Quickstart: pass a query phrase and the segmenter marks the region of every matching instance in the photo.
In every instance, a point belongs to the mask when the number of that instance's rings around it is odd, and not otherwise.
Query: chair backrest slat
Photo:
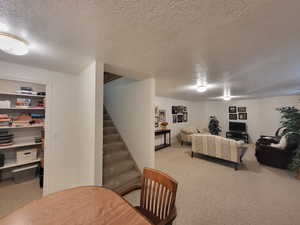
[[[166,174],[158,170],[146,168],[144,170],[142,181],[141,199],[140,206],[141,207],[161,219],[165,219],[171,212],[174,208],[178,183],[172,178]]]
[[[163,204],[164,206],[166,199],[165,201],[166,197],[166,188],[164,186],[160,186],[162,187],[161,190],[161,198],[160,198],[161,200],[159,210],[159,216],[161,220],[164,216],[164,211]]]

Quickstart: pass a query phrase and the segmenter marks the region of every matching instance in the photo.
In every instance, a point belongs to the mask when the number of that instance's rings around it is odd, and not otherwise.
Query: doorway
[[[5,215],[33,200],[41,198],[43,194],[42,190],[44,181],[44,145],[46,136],[45,131],[46,107],[46,85],[36,83],[13,80],[0,79],[0,193],[1,197],[0,202],[0,217]]]

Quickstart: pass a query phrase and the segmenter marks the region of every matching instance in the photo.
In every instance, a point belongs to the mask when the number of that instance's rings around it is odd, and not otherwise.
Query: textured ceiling
[[[292,94],[300,92],[300,77],[299,73],[300,49],[300,0],[294,0],[278,1],[274,0],[43,0],[0,0],[0,21],[8,24],[11,28],[10,32],[20,35],[31,42],[31,50],[29,55],[22,57],[10,56],[4,53],[0,53],[0,60],[3,60],[65,72],[76,73],[86,66],[92,59],[97,58],[104,62],[106,71],[135,78],[156,77],[158,95],[190,100],[213,99],[222,95],[224,88],[230,89],[232,95],[244,98]],[[202,95],[191,88],[199,78],[206,80],[210,86],[209,90]]]

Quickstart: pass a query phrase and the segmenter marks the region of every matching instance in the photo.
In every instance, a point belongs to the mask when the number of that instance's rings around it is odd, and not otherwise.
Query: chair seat
[[[154,224],[155,224],[155,225],[160,223],[161,221],[162,220],[158,217],[154,215],[148,211],[144,209],[139,206],[134,207],[143,215],[147,218]]]

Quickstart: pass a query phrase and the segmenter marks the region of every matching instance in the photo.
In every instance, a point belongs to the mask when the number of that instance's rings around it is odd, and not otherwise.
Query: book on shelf
[[[13,134],[9,134],[8,131],[1,131],[0,134],[0,146],[5,146],[12,145],[13,143],[14,136]]]
[[[18,127],[33,127],[38,126],[40,127],[44,126],[44,123],[32,123],[34,124],[26,123],[14,123],[13,122],[12,127],[20,128]]]
[[[46,96],[46,92],[42,92],[30,91],[22,90],[18,90],[14,93],[22,95],[34,95],[42,97],[45,97]]]
[[[12,138],[4,140],[0,140],[0,144],[7,144],[12,143]]]
[[[8,114],[0,114],[0,119],[8,119],[9,118]]]
[[[42,110],[46,109],[44,107],[40,106],[36,106],[34,107],[30,107],[30,109]]]
[[[8,119],[0,119],[0,122],[10,122],[11,120],[7,118]]]
[[[17,120],[13,121],[13,124],[18,125],[16,124],[21,124],[19,125],[24,124],[28,124],[29,125],[30,124],[30,120]]]
[[[39,93],[35,91],[34,91],[31,89],[22,89],[20,90],[16,90],[16,93],[19,94],[25,94],[32,95],[36,95]]]
[[[0,136],[0,141],[7,140],[12,140],[14,136],[12,135],[14,134],[6,134],[8,135],[4,135]]]
[[[0,122],[0,127],[7,126],[11,125],[10,124],[10,122]]]
[[[17,98],[16,103],[16,108],[29,108],[31,105],[31,99],[29,98]]]
[[[31,113],[31,117],[34,119],[35,118],[36,119],[40,119],[45,118],[45,114],[37,113]]]
[[[20,109],[27,109],[31,107],[28,106],[18,105],[17,104],[15,108]]]
[[[42,96],[46,96],[46,92],[38,92],[37,95]]]
[[[20,114],[17,116],[16,116],[14,120],[17,121],[30,121],[32,118],[30,114],[26,113],[22,113]]]
[[[0,147],[9,146],[13,145],[13,142],[9,142],[5,143],[0,143]]]
[[[20,89],[22,91],[33,91],[33,88],[31,87],[21,86]]]

